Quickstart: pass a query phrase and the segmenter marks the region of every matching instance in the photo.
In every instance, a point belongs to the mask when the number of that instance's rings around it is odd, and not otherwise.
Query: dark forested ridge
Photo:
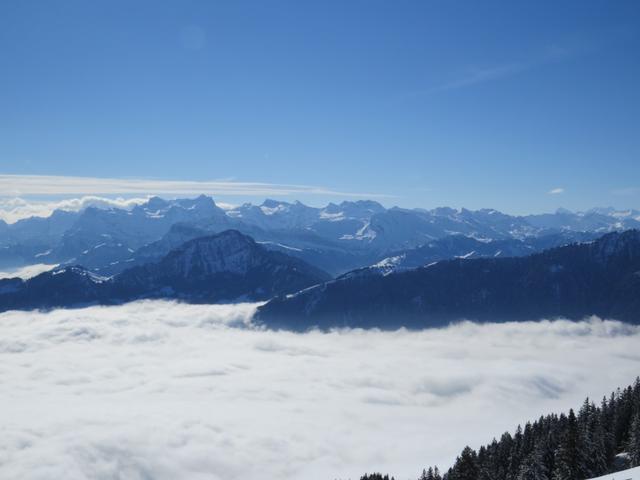
[[[630,230],[620,233],[610,233],[591,243],[568,245],[525,257],[507,258],[452,259],[414,269],[382,275],[347,275],[292,295],[274,298],[259,309],[257,318],[267,326],[303,330],[313,327],[325,328],[346,327],[395,329],[400,327],[421,328],[444,325],[463,319],[484,322],[537,320],[560,317],[577,320],[592,315],[640,324],[640,230]]]
[[[640,378],[637,378],[633,386],[618,390],[602,400],[599,405],[586,398],[576,415],[573,409],[567,413],[546,415],[533,422],[527,422],[524,427],[518,426],[513,434],[508,432],[477,450],[465,446],[451,468],[441,476],[436,466],[425,469],[417,480],[584,480],[632,467],[640,466]],[[392,476],[375,473],[362,476],[360,480],[393,480]]]

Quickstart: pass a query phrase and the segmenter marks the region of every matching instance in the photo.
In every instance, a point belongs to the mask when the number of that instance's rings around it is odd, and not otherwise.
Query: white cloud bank
[[[0,317],[0,478],[43,479],[254,479],[314,479],[357,478],[366,471],[381,470],[395,474],[397,479],[415,478],[424,465],[438,463],[445,468],[467,443],[476,446],[538,415],[578,406],[587,394],[597,399],[616,387],[628,384],[640,371],[640,328],[609,321],[520,323],[477,325],[466,323],[444,329],[413,332],[343,331],[301,334],[234,328],[229,324],[248,321],[255,306],[198,306],[146,301],[118,307],[97,307],[49,312],[7,312]]]
[[[52,270],[58,266],[58,264],[33,264],[28,266],[2,271],[0,269],[0,279],[15,278],[29,279],[38,275],[41,273]]]
[[[109,208],[113,207],[125,209],[130,209],[147,201],[149,197],[131,198],[107,198],[95,196],[82,196],[84,197],[58,200],[39,200],[25,199],[16,197],[12,198],[4,198],[0,197],[0,220],[4,220],[8,223],[13,223],[21,219],[31,217],[47,217],[51,215],[54,210],[75,211],[80,211],[90,206],[102,208]]]
[[[32,216],[47,217],[56,209],[77,211],[88,206],[130,208],[147,200],[151,195],[180,196],[190,196],[202,194],[228,196],[297,196],[320,195],[347,198],[392,198],[387,194],[343,192],[320,186],[277,184],[253,182],[240,182],[227,180],[211,181],[195,181],[143,179],[129,179],[86,177],[35,175],[0,175],[0,219],[12,223],[20,219]],[[80,196],[80,198],[64,199],[50,199],[55,196]],[[48,200],[31,200],[35,197],[48,197]],[[231,205],[222,203],[220,206],[224,208]],[[112,196],[121,196],[118,198],[107,198]]]

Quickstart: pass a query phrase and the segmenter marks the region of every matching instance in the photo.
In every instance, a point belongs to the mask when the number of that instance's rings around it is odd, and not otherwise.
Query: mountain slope
[[[264,300],[285,292],[293,292],[327,280],[329,275],[299,260],[278,252],[269,251],[247,236],[230,229],[220,234],[190,240],[168,254],[160,262],[132,268],[117,276],[114,282],[114,295],[123,299],[158,297],[169,297],[205,302],[234,301],[241,298],[248,300]]]
[[[508,258],[455,259],[420,268],[386,275],[347,275],[296,294],[274,299],[259,309],[258,319],[268,325],[297,329],[304,329],[315,325],[326,328],[337,326],[394,328],[401,326],[416,327],[439,325],[464,318],[482,321],[531,320],[560,316],[577,319],[589,315],[597,315],[640,323],[640,231],[632,230],[621,233],[610,233],[590,244],[569,245],[526,257]]]
[[[640,480],[640,467],[633,467],[635,468],[628,469],[614,473],[601,476],[590,479],[591,480]]]
[[[81,267],[75,266],[55,269],[41,274],[27,280],[23,280],[15,278],[0,280],[0,311],[19,309],[28,309],[78,306],[99,303],[114,303],[109,301],[109,288],[108,279],[96,275]]]
[[[63,307],[87,304],[115,304],[142,298],[163,298],[205,303],[265,300],[273,296],[297,291],[327,280],[329,275],[301,261],[278,252],[269,251],[238,231],[229,230],[216,235],[194,239],[173,250],[158,262],[131,268],[112,278],[101,277],[81,267],[66,267],[47,272],[25,281],[17,279],[0,280],[0,310]]]
[[[465,259],[491,257],[517,257],[530,255],[551,248],[578,242],[586,242],[594,240],[602,235],[585,232],[565,232],[537,237],[528,237],[522,240],[510,239],[483,241],[462,235],[453,235],[433,240],[418,247],[411,249],[392,252],[385,258],[373,265],[350,272],[351,275],[374,274],[388,274],[394,271],[400,271],[424,266],[441,261],[456,258]]]

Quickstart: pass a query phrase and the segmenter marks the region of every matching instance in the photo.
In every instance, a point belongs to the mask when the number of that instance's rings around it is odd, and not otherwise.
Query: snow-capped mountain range
[[[48,218],[29,219],[2,227],[0,257],[4,263],[61,265],[27,280],[8,278],[0,281],[0,309],[65,307],[90,303],[111,304],[144,298],[167,298],[195,302],[222,302],[271,300],[260,312],[261,319],[273,326],[290,316],[286,328],[304,328],[318,324],[325,326],[424,326],[425,319],[437,325],[457,318],[532,319],[558,315],[574,318],[595,314],[637,322],[640,214],[636,211],[622,212],[603,208],[584,213],[560,212],[522,217],[506,215],[495,210],[385,208],[373,201],[344,202],[320,208],[269,200],[258,206],[249,204],[222,209],[208,196],[168,201],[156,197],[129,210],[88,208],[78,213],[56,212]]]
[[[558,211],[552,214],[513,216],[491,209],[471,210],[442,207],[430,210],[420,209],[386,208],[374,201],[348,201],[319,208],[296,202],[265,200],[261,205],[245,204],[230,208],[221,208],[209,197],[202,195],[196,198],[169,200],[153,197],[146,202],[131,209],[89,207],[79,212],[56,211],[48,218],[33,217],[10,224],[0,221],[0,268],[20,267],[33,264],[79,264],[101,275],[112,275],[132,266],[158,259],[182,243],[199,236],[234,229],[250,236],[267,248],[298,257],[335,275],[384,261],[388,266],[391,257],[404,256],[412,259],[407,265],[415,266],[427,261],[435,255],[418,253],[434,243],[450,236],[461,236],[486,244],[493,242],[523,242],[530,246],[523,249],[521,244],[505,245],[503,250],[537,251],[531,239],[560,238],[553,246],[578,240],[597,234],[640,227],[640,210],[618,211],[611,209],[595,209],[585,212]],[[478,247],[453,251],[447,246],[444,252],[435,256],[477,254]]]

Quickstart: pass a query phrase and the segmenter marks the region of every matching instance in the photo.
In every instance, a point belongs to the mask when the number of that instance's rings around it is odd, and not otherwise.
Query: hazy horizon
[[[325,201],[311,201],[298,199],[292,194],[280,195],[276,192],[264,196],[220,195],[195,191],[191,193],[177,194],[151,193],[143,195],[65,195],[61,194],[51,195],[31,195],[0,198],[0,219],[10,224],[26,218],[35,217],[49,217],[54,210],[79,211],[90,206],[101,208],[112,208],[130,209],[137,205],[147,202],[151,197],[158,197],[165,200],[190,199],[202,195],[212,198],[216,204],[224,210],[230,210],[241,206],[246,203],[259,205],[268,200],[290,203],[299,202],[307,206],[315,208],[323,208],[332,203],[339,204],[345,201],[375,201],[387,209],[393,208],[431,210],[439,208],[453,208],[457,210],[465,209],[474,211],[481,210],[495,210],[508,215],[519,216],[550,214],[565,210],[575,213],[583,213],[603,209],[612,209],[618,212],[638,211],[636,208],[620,208],[613,205],[594,205],[584,209],[573,210],[560,206],[554,209],[544,211],[513,212],[508,209],[502,209],[491,206],[481,206],[477,208],[469,208],[464,205],[448,204],[424,206],[420,205],[403,205],[384,198],[360,196],[342,196],[338,195]]]

